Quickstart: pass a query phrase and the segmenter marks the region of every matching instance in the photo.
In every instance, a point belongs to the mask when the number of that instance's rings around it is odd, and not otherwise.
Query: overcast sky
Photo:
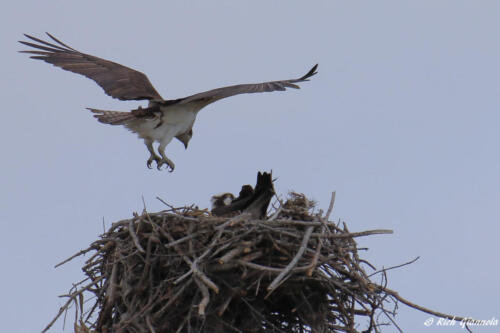
[[[275,187],[282,196],[290,190],[302,192],[326,208],[332,191],[338,192],[333,218],[345,221],[353,232],[376,228],[393,229],[395,233],[359,239],[360,246],[370,247],[364,257],[380,268],[399,264],[420,256],[416,264],[390,272],[388,286],[414,302],[443,312],[482,319],[500,318],[498,246],[500,210],[499,142],[500,2],[496,1],[217,1],[11,1],[3,4],[0,16],[2,117],[0,124],[1,165],[0,184],[0,218],[3,228],[0,255],[3,269],[0,277],[2,332],[39,332],[54,316],[64,301],[56,296],[65,293],[82,276],[80,259],[55,270],[53,265],[86,247],[110,224],[143,209],[142,196],[150,212],[164,209],[156,195],[175,205],[195,204],[207,208],[212,194],[226,191],[237,192],[242,184],[255,183],[257,170],[272,170],[278,178]],[[214,103],[199,113],[188,151],[178,141],[168,145],[167,154],[177,165],[174,173],[146,169],[148,154],[142,142],[123,128],[99,124],[85,108],[128,110],[146,103],[113,101],[92,81],[17,53],[23,32],[42,37],[46,30],[78,50],[112,60],[146,73],[163,98],[177,98],[225,85],[294,78],[306,73],[312,65],[319,62],[319,74],[303,85],[301,90],[239,96]],[[398,323],[407,332],[463,332],[460,327],[423,326],[429,316],[400,304]],[[477,332],[498,332],[498,326],[473,330]],[[51,331],[60,333],[63,324],[59,321]]]

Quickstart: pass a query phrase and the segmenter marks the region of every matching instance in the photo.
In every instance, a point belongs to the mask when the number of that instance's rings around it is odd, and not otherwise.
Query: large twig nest
[[[237,201],[226,209],[233,217],[217,217],[204,210],[193,207],[172,208],[163,212],[135,214],[134,218],[114,223],[110,229],[88,247],[58,265],[65,263],[80,255],[92,253],[83,268],[86,278],[73,286],[58,314],[44,330],[45,333],[71,305],[75,305],[75,333],[142,332],[160,333],[168,332],[380,332],[381,325],[393,324],[401,331],[393,319],[398,301],[416,309],[436,316],[470,323],[472,319],[437,312],[412,303],[386,287],[388,269],[404,266],[414,261],[378,271],[369,263],[359,257],[355,237],[377,234],[393,233],[389,230],[375,230],[350,233],[345,223],[340,226],[327,220],[333,208],[334,194],[327,212],[314,212],[314,203],[301,194],[292,193],[287,201],[274,208],[269,218],[262,217],[262,202],[266,208],[269,200],[270,174],[259,174],[257,184],[269,186],[257,186],[250,201],[258,203],[246,205],[243,188]],[[233,208],[243,207],[243,214],[234,216]],[[378,314],[383,314],[391,322],[379,322]],[[382,277],[378,284],[369,280],[374,275]],[[372,270],[370,276],[365,272],[365,268]]]
[[[325,216],[313,212],[313,203],[302,195],[293,194],[287,202],[275,211],[270,219],[256,220],[244,214],[229,218],[211,216],[207,211],[190,207],[140,215],[116,223],[87,249],[78,253],[94,252],[83,268],[88,279],[76,286],[67,303],[75,302],[79,311],[79,332],[226,332],[357,332],[356,317],[367,316],[364,329],[377,330],[373,313],[382,306],[384,293],[370,282],[359,258],[354,237],[389,232],[385,230],[376,230],[350,234],[345,224],[341,227],[327,220],[331,207]],[[83,306],[84,298],[89,299],[89,293],[93,295],[92,306]]]

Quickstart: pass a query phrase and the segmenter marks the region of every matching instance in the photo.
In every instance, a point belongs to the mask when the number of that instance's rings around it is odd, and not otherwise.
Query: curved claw
[[[151,169],[152,169],[152,162],[154,161],[159,165],[161,161],[161,158],[160,158],[156,156],[152,156],[147,160],[147,164],[146,162],[148,168]]]
[[[158,162],[157,163],[157,168],[160,172],[162,170],[162,166],[165,165],[166,165],[166,170],[170,172],[173,172],[175,165],[172,164],[174,163],[169,163],[169,162],[162,159]]]

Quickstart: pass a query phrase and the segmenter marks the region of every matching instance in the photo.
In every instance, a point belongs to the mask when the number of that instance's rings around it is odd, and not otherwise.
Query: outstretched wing
[[[300,88],[296,83],[304,82],[317,73],[318,63],[311,68],[307,74],[297,79],[274,81],[252,84],[243,84],[224,87],[215,89],[189,96],[181,100],[180,103],[184,104],[192,102],[200,102],[206,105],[221,99],[240,94],[279,91],[283,91],[287,88],[293,88],[298,89]]]
[[[56,44],[45,41],[29,35],[25,34],[26,37],[36,42],[18,41],[37,50],[19,51],[22,53],[35,54],[30,58],[42,60],[66,70],[83,75],[93,80],[104,89],[105,93],[114,98],[122,100],[155,100],[162,101],[162,98],[152,85],[146,75],[140,72],[111,61],[80,52],[63,43],[48,33],[47,34]]]

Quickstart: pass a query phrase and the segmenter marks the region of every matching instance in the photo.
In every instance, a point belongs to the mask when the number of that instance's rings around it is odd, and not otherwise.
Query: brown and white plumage
[[[25,34],[31,41],[21,41],[19,42],[34,49],[19,52],[31,54],[31,58],[41,60],[66,70],[83,75],[95,81],[104,90],[107,95],[120,100],[150,100],[147,108],[140,108],[127,112],[89,109],[100,122],[113,125],[123,125],[143,139],[151,155],[147,162],[149,168],[154,160],[159,170],[164,164],[173,171],[175,164],[165,156],[165,149],[172,139],[176,138],[183,143],[186,149],[193,133],[192,128],[198,112],[204,107],[218,100],[240,94],[279,91],[283,91],[287,88],[299,89],[298,83],[306,81],[316,73],[317,65],[313,66],[309,72],[297,79],[274,81],[252,84],[243,84],[224,87],[215,89],[174,100],[164,100],[152,85],[146,75],[138,71],[111,61],[80,52],[65,44],[47,32],[53,43]],[[153,147],[153,142],[158,142],[158,156]]]

